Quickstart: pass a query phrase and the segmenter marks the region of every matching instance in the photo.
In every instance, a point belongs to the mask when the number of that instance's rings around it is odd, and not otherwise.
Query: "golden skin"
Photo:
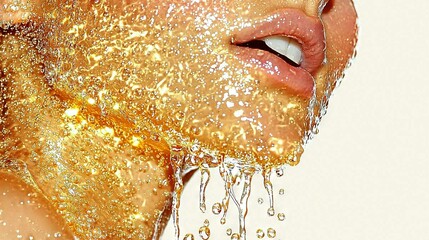
[[[1,169],[27,179],[27,184],[42,194],[65,221],[71,233],[84,238],[150,238],[154,233],[154,224],[163,208],[170,203],[173,184],[169,159],[169,145],[180,145],[186,148],[198,145],[197,151],[217,151],[226,155],[254,160],[261,165],[296,164],[301,153],[301,141],[317,121],[310,122],[308,108],[310,100],[270,87],[262,76],[255,75],[235,58],[229,49],[233,35],[245,25],[252,24],[277,9],[290,8],[300,9],[309,16],[322,17],[326,36],[326,63],[315,73],[317,102],[314,111],[317,115],[342,72],[353,53],[356,39],[355,11],[350,0],[335,0],[328,3],[324,12],[320,13],[320,1],[186,1],[123,1],[82,1],[61,3],[41,0],[18,10],[19,15],[2,14],[2,21],[11,22],[17,27],[6,27],[11,34],[1,35],[2,122]],[[26,167],[12,167],[19,162]]]

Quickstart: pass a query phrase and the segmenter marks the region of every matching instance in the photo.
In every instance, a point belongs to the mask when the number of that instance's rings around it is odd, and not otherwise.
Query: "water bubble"
[[[193,125],[190,129],[190,132],[194,135],[199,136],[197,135],[201,135],[202,131],[201,128],[194,126]]]
[[[258,200],[258,204],[263,204],[263,202],[264,202],[262,198],[258,198],[257,202]]]
[[[278,216],[279,221],[284,221],[285,219],[285,214],[283,213],[279,213]]]
[[[234,233],[233,235],[232,233],[231,240],[239,240],[240,239],[240,235],[238,233]]]
[[[276,236],[276,231],[272,228],[268,228],[267,230],[267,234],[268,238],[275,238]]]
[[[205,240],[209,239],[210,235],[210,229],[208,227],[204,226],[202,227],[200,227],[199,232],[200,237],[204,240]]]
[[[258,239],[260,239],[264,238],[265,234],[263,230],[262,229],[258,229],[256,232],[256,235]]]
[[[227,235],[230,236],[231,236],[232,232],[232,229],[230,228],[228,228],[226,232]]]
[[[193,234],[186,234],[184,238],[182,239],[185,240],[194,240],[194,238]]]
[[[279,191],[279,195],[284,195],[285,191],[284,189],[280,189]]]
[[[217,215],[221,213],[222,208],[220,203],[216,203],[212,206],[212,210],[213,214]]]
[[[273,207],[270,207],[267,212],[269,216],[274,216],[275,212]]]
[[[185,115],[184,112],[180,111],[178,111],[175,115],[177,120],[179,120],[179,121],[183,119]]]

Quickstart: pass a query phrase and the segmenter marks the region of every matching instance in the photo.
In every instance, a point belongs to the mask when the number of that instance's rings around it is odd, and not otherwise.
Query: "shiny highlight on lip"
[[[323,26],[321,22],[318,18],[310,17],[298,10],[294,9],[285,9],[274,13],[264,18],[257,21],[250,27],[242,29],[233,35],[231,43],[236,45],[270,36],[278,35],[290,37],[295,39],[302,45],[303,57],[303,61],[299,67],[292,66],[273,54],[264,51],[234,46],[230,48],[244,64],[254,69],[258,69],[257,74],[268,75],[269,80],[269,84],[276,88],[283,89],[307,98],[313,96],[314,86],[314,79],[312,75],[316,72],[321,65],[325,56],[325,39]]]

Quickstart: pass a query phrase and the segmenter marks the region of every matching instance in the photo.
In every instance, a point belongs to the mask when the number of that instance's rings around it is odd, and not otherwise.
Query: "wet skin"
[[[150,238],[154,233],[155,223],[163,209],[170,204],[173,184],[170,156],[170,146],[180,145],[198,152],[217,152],[267,166],[289,163],[296,164],[302,151],[301,144],[317,123],[329,95],[353,53],[356,40],[356,15],[351,0],[331,0],[321,12],[321,1],[161,1],[114,1],[44,2],[40,0],[32,5],[2,16],[1,55],[2,132],[1,167],[12,178],[23,179],[31,190],[39,193],[47,204],[62,218],[71,233],[84,238]],[[286,83],[273,80],[278,72],[268,73],[254,61],[256,55],[246,55],[249,50],[238,46],[237,39],[249,40],[249,32],[256,34],[254,27],[280,17],[283,23],[293,20],[308,19],[301,27],[312,25],[317,26],[307,31],[322,31],[323,37],[318,46],[323,46],[325,58],[323,62],[308,69],[312,60],[310,47],[300,67],[278,71],[297,72],[310,77],[311,82],[303,87],[295,87],[301,82],[292,80]],[[310,45],[301,34],[289,34],[305,47]],[[279,61],[272,53],[262,52],[269,62]],[[295,11],[302,15],[291,18]]]

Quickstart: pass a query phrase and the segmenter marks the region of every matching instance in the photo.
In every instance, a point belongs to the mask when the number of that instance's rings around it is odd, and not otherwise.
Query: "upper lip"
[[[319,18],[307,16],[302,11],[295,9],[282,9],[254,22],[248,27],[243,28],[236,32],[231,39],[231,43],[236,45],[248,42],[254,40],[262,39],[265,37],[278,35],[285,36],[296,39],[301,45],[303,56],[302,62],[299,67],[289,66],[294,71],[305,71],[313,75],[321,65],[325,57],[325,38],[323,25]],[[289,81],[299,81],[301,79],[293,79]],[[299,92],[301,89],[295,89]],[[309,94],[300,94],[304,96]],[[297,84],[293,83],[291,85]]]

